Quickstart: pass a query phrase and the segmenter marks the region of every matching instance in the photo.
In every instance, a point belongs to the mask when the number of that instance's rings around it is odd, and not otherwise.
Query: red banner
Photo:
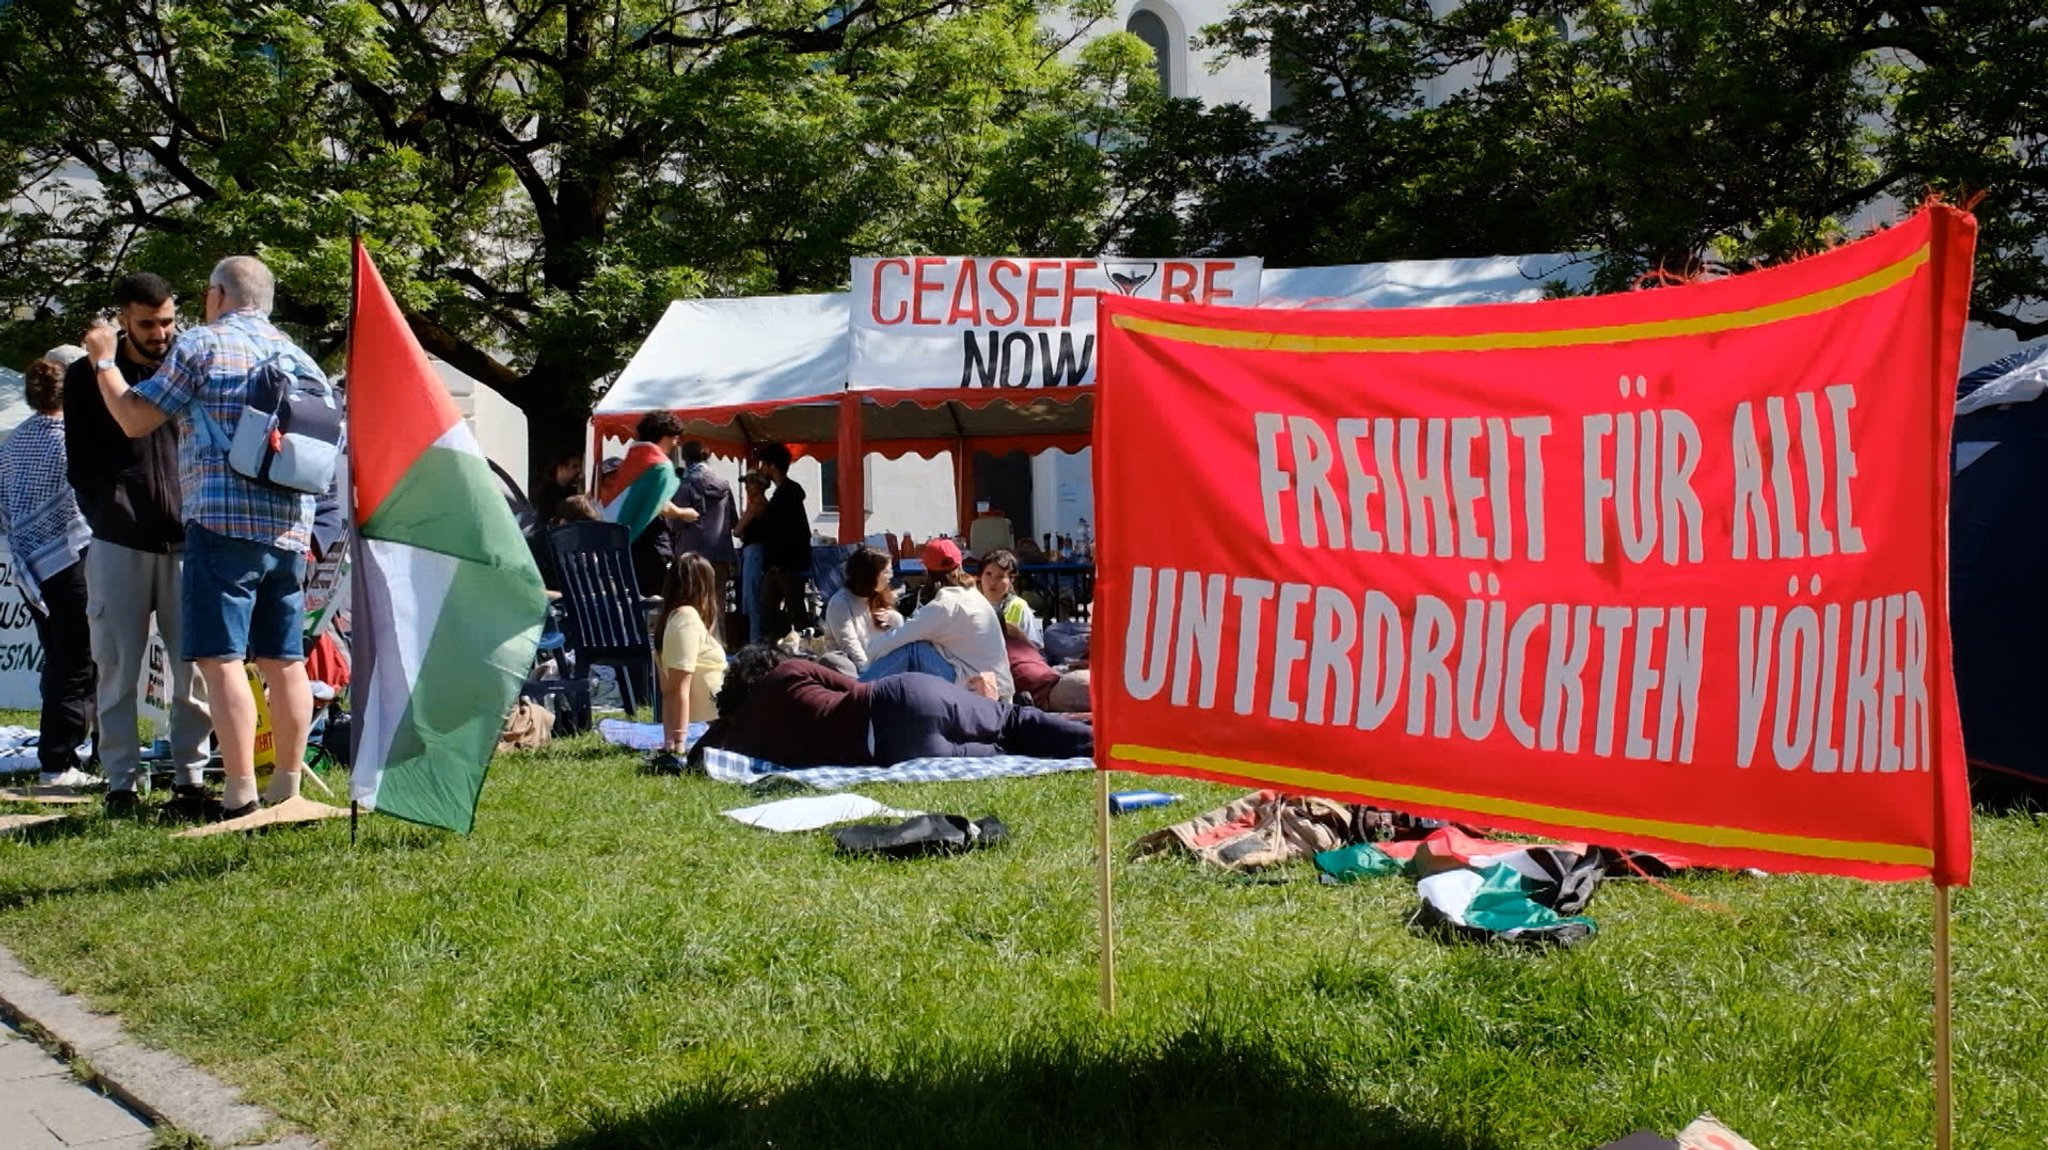
[[[1948,437],[1969,289],[1974,221],[1938,206],[1885,233],[1796,264],[1694,286],[1533,304],[1362,312],[1273,312],[1101,297],[1102,367],[1095,460],[1099,510],[1095,708],[1101,766],[1326,794],[1499,827],[1666,850],[1706,863],[1966,883],[1970,864],[1967,783],[1950,667],[1946,593]]]

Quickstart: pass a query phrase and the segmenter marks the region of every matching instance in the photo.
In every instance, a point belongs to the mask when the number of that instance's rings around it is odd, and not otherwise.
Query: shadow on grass
[[[2021,775],[1986,769],[1972,769],[1969,780],[1973,807],[1980,813],[1999,816],[2024,815],[2038,819],[2048,812],[2048,780],[2037,780]]]
[[[1281,1050],[1258,1036],[1234,1036],[1196,1029],[1144,1049],[1094,1053],[1056,1042],[1004,1052],[922,1052],[911,1067],[830,1066],[796,1082],[750,1091],[734,1083],[711,1082],[637,1113],[600,1116],[585,1131],[548,1145],[548,1150],[750,1146],[805,1147],[900,1147],[924,1144],[987,1147],[1136,1147],[1268,1150],[1289,1146],[1405,1148],[1409,1150],[1495,1150],[1496,1144],[1482,1136],[1454,1132],[1363,1102],[1343,1086],[1340,1072],[1316,1055]]]
[[[325,823],[313,826],[291,825],[223,836],[226,841],[242,849],[203,850],[195,844],[188,850],[178,850],[167,860],[158,855],[136,868],[89,880],[46,885],[0,882],[0,914],[32,903],[54,899],[158,890],[190,882],[212,880],[251,864],[251,850],[259,839],[289,840],[294,835],[308,835],[308,849],[328,851],[338,862],[352,856],[440,850],[445,846],[446,834],[402,825],[394,832],[386,826],[381,834],[363,836],[357,844],[347,842],[345,824],[328,838],[311,841]],[[74,818],[24,829],[16,834],[37,843],[92,834],[105,827],[100,819]],[[148,828],[165,836],[189,824],[165,823]]]
[[[42,845],[80,837],[97,832],[100,828],[98,820],[80,812],[76,806],[61,806],[10,810],[4,813],[13,814],[59,815],[58,821],[25,826],[8,833],[14,842],[30,845]]]
[[[214,854],[189,856],[168,867],[159,863],[102,878],[62,885],[37,886],[27,885],[14,889],[0,888],[0,913],[29,904],[54,899],[155,890],[196,880],[212,879],[241,868],[247,861],[244,855]]]

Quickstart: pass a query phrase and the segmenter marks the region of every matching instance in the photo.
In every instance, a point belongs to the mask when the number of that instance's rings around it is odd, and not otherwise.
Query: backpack
[[[246,379],[242,410],[231,441],[197,399],[192,407],[211,447],[224,456],[231,471],[260,485],[295,493],[321,495],[332,489],[345,442],[345,417],[330,384],[316,371],[306,367],[294,349],[278,351],[255,365]]]
[[[496,748],[498,753],[537,748],[551,741],[554,716],[552,711],[529,698],[521,697],[515,702],[506,719]]]

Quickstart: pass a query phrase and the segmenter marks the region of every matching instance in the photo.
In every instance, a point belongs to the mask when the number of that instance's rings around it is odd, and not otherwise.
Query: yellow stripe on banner
[[[1667,841],[1711,847],[1755,850],[1813,858],[1930,868],[1934,861],[1932,849],[1900,844],[1827,839],[1656,820],[1575,810],[1520,801],[1363,779],[1302,768],[1252,762],[1132,744],[1116,744],[1109,749],[1112,758],[1126,762],[1191,769],[1255,779],[1293,789],[1345,793],[1397,804],[1405,802],[1566,825],[1589,830],[1639,834]]]
[[[1224,349],[1308,353],[1405,353],[1555,348],[1704,335],[1771,324],[1817,314],[1884,291],[1910,278],[1930,259],[1930,248],[1923,246],[1893,264],[1843,284],[1795,298],[1738,311],[1701,316],[1561,330],[1493,332],[1451,335],[1365,336],[1314,335],[1208,327],[1123,314],[1113,317],[1118,328],[1162,339]]]

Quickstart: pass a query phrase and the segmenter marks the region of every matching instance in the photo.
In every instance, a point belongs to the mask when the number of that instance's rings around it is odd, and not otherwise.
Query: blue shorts
[[[305,569],[305,555],[212,532],[194,523],[187,524],[182,569],[182,660],[249,658],[302,661],[304,616],[302,585]]]

